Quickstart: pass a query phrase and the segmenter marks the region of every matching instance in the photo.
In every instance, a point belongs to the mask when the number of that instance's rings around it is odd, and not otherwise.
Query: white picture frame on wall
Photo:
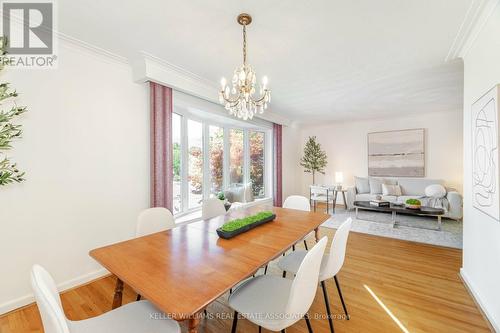
[[[499,127],[498,114],[500,98],[500,85],[497,85],[482,96],[475,102],[471,105],[471,130],[472,152],[472,203],[475,208],[495,219],[500,221],[500,206],[499,151]]]

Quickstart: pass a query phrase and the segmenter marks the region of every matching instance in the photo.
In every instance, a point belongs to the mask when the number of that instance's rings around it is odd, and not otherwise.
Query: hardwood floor
[[[345,265],[338,276],[349,312],[352,320],[338,319],[334,320],[335,332],[491,332],[488,325],[465,288],[458,274],[461,264],[462,251],[351,232],[349,240]],[[115,282],[114,277],[106,277],[62,294],[62,301],[67,317],[73,320],[89,318],[110,310]],[[43,332],[38,311],[34,304],[0,317],[0,333]],[[200,332],[230,332],[232,311],[226,305],[227,295],[208,306],[209,319],[201,320]],[[329,332],[328,321],[320,316],[325,316],[325,307],[321,289],[318,289],[316,297],[310,312],[312,325],[315,332]],[[333,313],[343,315],[342,307],[333,281],[328,281],[327,286]],[[238,332],[258,332],[257,327],[246,320],[240,320],[238,324]],[[307,332],[306,322],[302,320],[287,330],[288,333]],[[125,303],[135,300],[136,294],[126,286],[123,299]],[[334,229],[321,228],[321,235],[327,235],[331,241]],[[275,265],[271,265],[268,274],[282,274]]]

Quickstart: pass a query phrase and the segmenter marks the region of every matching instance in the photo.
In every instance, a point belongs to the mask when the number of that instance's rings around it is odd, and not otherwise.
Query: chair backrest
[[[223,202],[217,198],[208,198],[210,199],[203,200],[202,209],[202,218],[203,220],[226,214],[226,211]]]
[[[53,279],[47,271],[42,267],[38,265],[33,265],[31,272],[31,284],[42,320],[45,333],[70,333],[68,323],[62,307],[60,297]]]
[[[315,297],[318,284],[320,268],[327,242],[327,237],[323,237],[312,249],[308,251],[301,264],[293,281],[289,298],[286,310],[287,314],[290,315],[298,320],[308,311]]]
[[[335,234],[330,248],[329,259],[322,273],[322,277],[330,278],[334,276],[339,272],[343,265],[345,258],[346,249],[348,237],[351,228],[352,222],[352,218],[348,218],[345,222],[343,222],[337,230]]]
[[[156,207],[152,208],[146,209],[139,214],[137,223],[136,232],[136,237],[139,237],[162,231],[170,229],[176,226],[174,220],[172,213],[167,209],[163,207]]]
[[[293,195],[288,197],[287,197],[284,203],[283,204],[283,208],[293,209],[305,211],[309,211],[311,210],[309,198],[308,200],[305,196]]]

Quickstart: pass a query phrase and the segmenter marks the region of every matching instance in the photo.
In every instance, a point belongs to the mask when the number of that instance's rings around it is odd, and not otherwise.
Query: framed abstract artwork
[[[414,177],[425,177],[425,130],[421,128],[419,129],[413,129],[368,133],[368,172],[369,176]]]
[[[498,150],[499,138],[499,132],[498,113],[500,97],[500,85],[497,85],[472,104],[471,111],[471,130],[472,152],[472,198],[473,206],[496,220],[500,220],[499,170],[499,154]]]

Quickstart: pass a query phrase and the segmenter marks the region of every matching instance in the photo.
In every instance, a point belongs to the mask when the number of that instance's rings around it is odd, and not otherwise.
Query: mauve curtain
[[[273,138],[274,172],[274,188],[273,192],[274,194],[273,201],[273,205],[277,207],[282,207],[282,125],[274,123],[273,126]]]
[[[164,207],[168,209],[172,212],[173,200],[173,160],[172,137],[172,114],[173,110],[172,95],[172,89],[157,83],[150,82],[150,99],[151,145],[151,207]]]

